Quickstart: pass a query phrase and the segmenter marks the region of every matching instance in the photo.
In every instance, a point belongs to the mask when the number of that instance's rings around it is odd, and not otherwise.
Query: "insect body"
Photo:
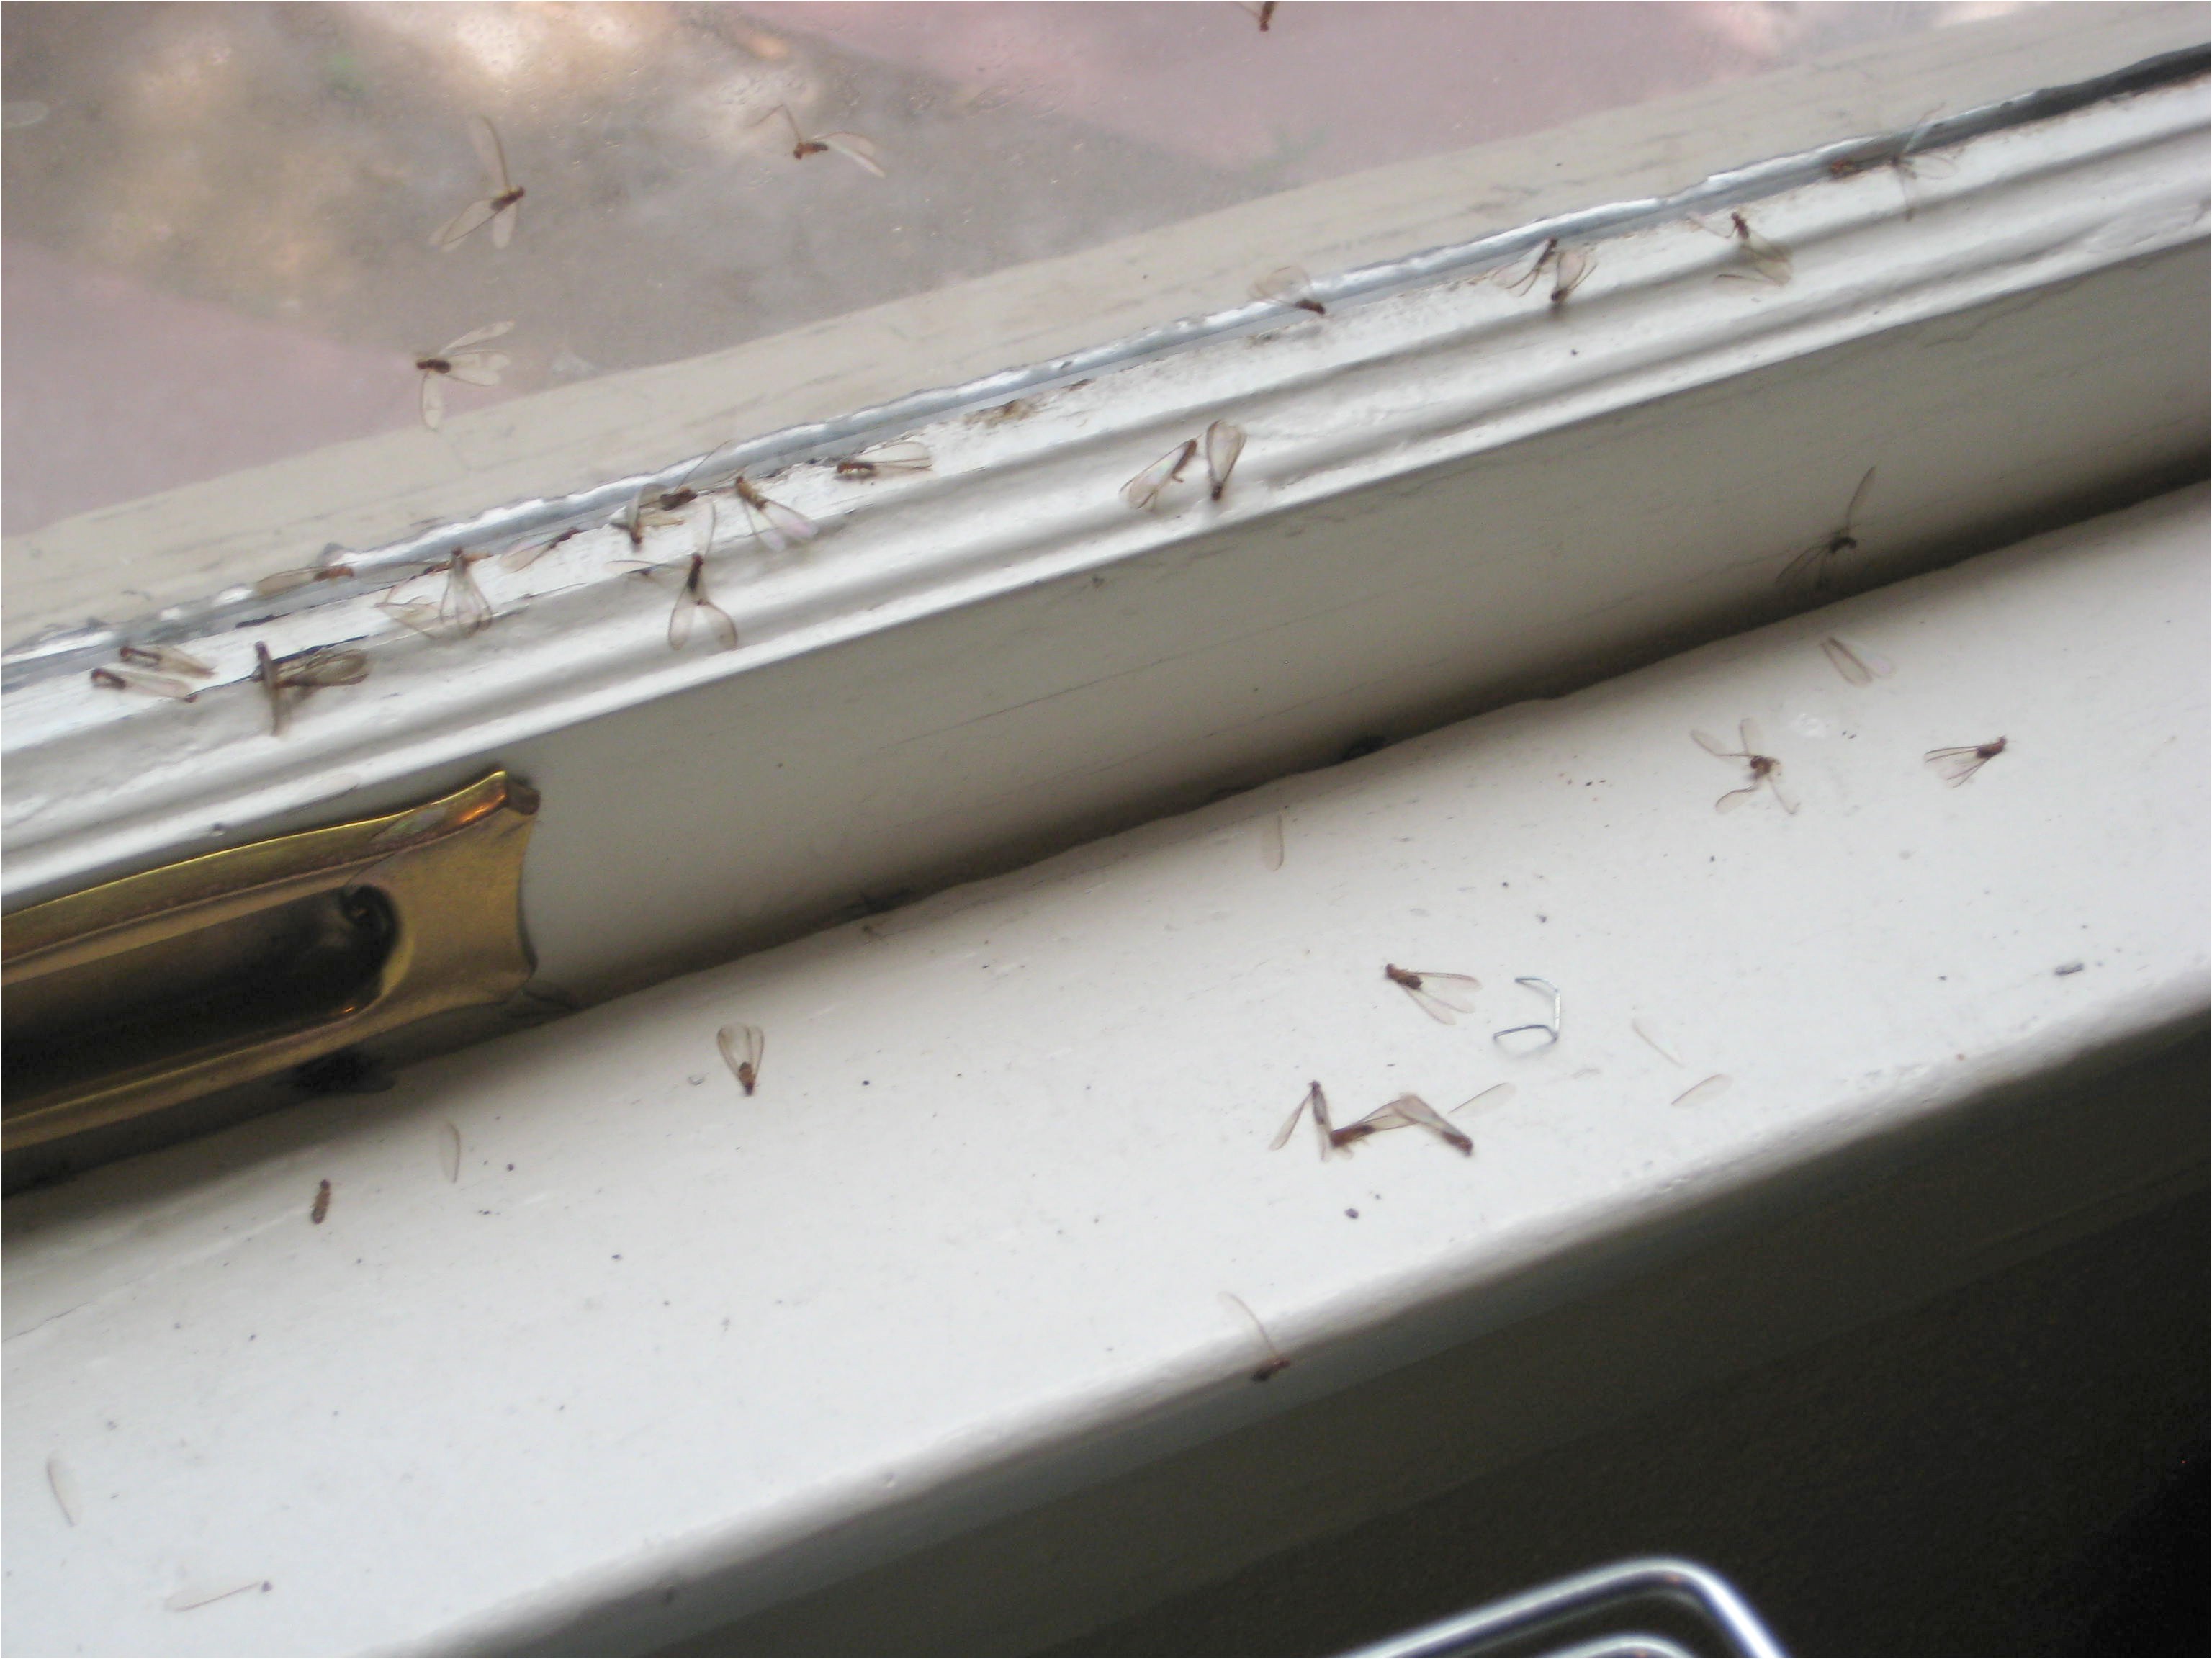
[[[510,320],[493,324],[467,332],[436,352],[416,358],[415,368],[421,373],[420,411],[424,426],[435,430],[441,425],[445,410],[443,381],[448,378],[465,384],[488,387],[499,384],[501,372],[511,362],[503,353],[475,350],[471,348],[507,333],[515,325]]]
[[[1745,761],[1751,778],[1747,785],[1723,795],[1716,803],[1717,811],[1729,812],[1757,794],[1762,784],[1771,789],[1787,813],[1796,814],[1798,804],[1781,779],[1782,764],[1778,759],[1761,752],[1763,743],[1759,726],[1747,717],[1740,722],[1741,750],[1729,750],[1721,741],[1699,730],[1691,733],[1695,742],[1717,757]]]
[[[458,550],[424,574],[443,568],[447,579],[438,600],[381,601],[379,606],[404,624],[434,639],[465,638],[489,626],[494,619],[493,608],[471,574],[471,566],[482,556]]]
[[[1841,555],[1856,550],[1860,545],[1851,530],[1869,489],[1876,469],[1869,467],[1853,493],[1839,526],[1791,559],[1777,578],[1778,586],[1807,586],[1818,592],[1828,587],[1833,562]]]
[[[735,649],[739,642],[738,630],[733,619],[709,599],[705,586],[705,556],[695,551],[690,555],[683,589],[678,596],[668,625],[668,643],[672,650],[681,651],[688,641],[696,618],[702,612],[708,613],[712,629],[722,649]]]
[[[1730,213],[1731,231],[1720,234],[1734,235],[1742,260],[1751,268],[1747,270],[1732,270],[1719,272],[1715,280],[1735,282],[1764,282],[1778,287],[1787,284],[1793,276],[1793,257],[1789,249],[1762,236],[1752,229],[1745,215],[1741,210]]]
[[[761,1028],[747,1024],[720,1027],[716,1035],[718,1048],[747,1097],[754,1095],[764,1051],[765,1036]]]

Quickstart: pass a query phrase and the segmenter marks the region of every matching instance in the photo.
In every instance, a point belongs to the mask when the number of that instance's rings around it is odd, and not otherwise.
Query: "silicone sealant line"
[[[509,547],[568,526],[596,527],[647,490],[722,485],[740,472],[768,472],[848,453],[923,425],[1277,324],[1287,307],[1279,301],[1261,301],[1161,325],[1097,347],[719,447],[649,474],[633,475],[568,495],[509,504],[370,551],[326,550],[324,562],[343,562],[356,574],[270,598],[239,586],[121,623],[52,627],[0,655],[0,692],[97,665],[125,642],[168,643],[250,627],[328,603],[371,593],[434,568],[462,547]],[[1672,195],[1607,204],[1312,281],[1314,296],[1332,307],[1352,305],[1511,264],[1553,240],[1583,243],[1650,229],[1701,212],[1741,206],[1850,172],[1860,173],[2095,104],[2185,82],[2212,70],[2212,46],[2179,49],[2091,80],[2039,89],[1892,133],[1856,137],[1716,174]]]

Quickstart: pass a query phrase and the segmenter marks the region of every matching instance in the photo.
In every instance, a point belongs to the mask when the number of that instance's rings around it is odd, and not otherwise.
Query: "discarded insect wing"
[[[1252,294],[1261,300],[1305,310],[1317,315],[1326,315],[1326,306],[1316,297],[1309,275],[1299,266],[1283,266],[1261,277],[1252,286]]]
[[[1336,1132],[1333,1139],[1338,1146],[1348,1145],[1370,1135],[1402,1127],[1419,1127],[1428,1130],[1464,1156],[1473,1156],[1473,1141],[1419,1096],[1408,1093],[1399,1097],[1360,1120]]]
[[[439,1141],[439,1152],[441,1167],[448,1183],[458,1183],[463,1147],[462,1138],[457,1127],[449,1121],[442,1124]]]
[[[810,542],[818,532],[816,524],[794,510],[765,496],[741,475],[732,480],[732,488],[746,513],[749,529],[773,551],[782,552],[793,543]]]
[[[1261,859],[1264,868],[1272,871],[1281,869],[1285,860],[1285,825],[1282,813],[1279,811],[1262,820],[1261,827]]]
[[[82,1510],[74,1481],[67,1467],[58,1454],[46,1458],[46,1469],[50,1489],[69,1526],[76,1527]]]
[[[331,1184],[327,1179],[321,1181],[312,1206],[310,1218],[313,1224],[320,1224],[325,1220],[329,1211],[331,1195]]]
[[[471,556],[457,550],[447,562],[447,580],[438,607],[439,620],[453,636],[465,637],[489,626],[494,618],[493,610],[471,572]]]
[[[1148,510],[1156,506],[1164,490],[1181,477],[1198,453],[1199,441],[1188,440],[1124,484],[1121,494],[1127,505],[1138,510]]]
[[[1268,32],[1279,0],[1237,0],[1240,8],[1256,19],[1259,32]]]
[[[354,573],[352,566],[343,564],[295,568],[277,572],[257,580],[253,590],[258,597],[270,598],[306,586],[318,581],[336,580],[351,576]]]
[[[1852,533],[1852,527],[1871,486],[1876,470],[1870,466],[1854,491],[1839,527],[1794,557],[1776,579],[1778,586],[1807,586],[1816,592],[1826,589],[1833,561],[1843,553],[1856,550],[1859,544]]]
[[[1820,650],[1843,678],[1853,686],[1868,687],[1876,678],[1887,678],[1893,671],[1893,665],[1886,658],[1832,635],[1820,641]]]
[[[1495,1109],[1509,1103],[1517,1094],[1517,1087],[1509,1081],[1491,1086],[1451,1109],[1454,1115],[1470,1111],[1482,1112]]]
[[[1316,1081],[1310,1085],[1310,1089],[1270,1145],[1269,1151],[1279,1150],[1286,1144],[1302,1117],[1310,1111],[1315,1124],[1321,1155],[1325,1159],[1332,1155],[1337,1146],[1325,1095],[1320,1084]]]
[[[1661,1042],[1647,1023],[1639,1017],[1632,1020],[1632,1029],[1637,1036],[1655,1051],[1677,1066],[1681,1066],[1684,1063]]]
[[[125,663],[168,674],[202,678],[211,678],[216,671],[199,659],[174,647],[161,645],[126,644],[120,648],[119,654]]]
[[[1777,286],[1786,285],[1793,276],[1793,258],[1790,250],[1753,232],[1744,213],[1736,211],[1730,214],[1731,228],[1725,234],[1735,241],[1741,263],[1749,265],[1749,270],[1728,270],[1718,273],[1715,280],[1727,282],[1762,282]]]
[[[526,192],[511,183],[501,141],[489,121],[480,114],[471,117],[470,135],[490,186],[490,195],[471,204],[433,234],[429,245],[448,252],[487,222],[491,224],[494,246],[502,249],[509,245],[518,214],[518,204]]]
[[[1708,1103],[1724,1092],[1731,1086],[1732,1079],[1725,1074],[1714,1074],[1701,1080],[1674,1098],[1670,1103],[1676,1106],[1692,1106]]]
[[[1471,994],[1480,990],[1480,982],[1472,977],[1457,974],[1409,970],[1386,963],[1384,976],[1404,989],[1415,1004],[1433,1019],[1446,1024],[1456,1024],[1455,1012],[1472,1012]]]
[[[712,629],[721,649],[735,649],[740,641],[736,623],[708,597],[704,584],[705,558],[696,551],[690,556],[684,586],[677,599],[668,627],[668,643],[672,650],[681,651],[688,641],[695,620],[702,611],[708,614]]]
[[[722,1056],[748,1097],[755,1092],[764,1049],[764,1033],[757,1026],[741,1024],[721,1027],[717,1033],[717,1043]]]
[[[1580,247],[1560,247],[1556,250],[1553,285],[1549,303],[1555,307],[1561,306],[1586,280],[1595,262],[1590,250]]]
[[[1251,1380],[1255,1382],[1265,1382],[1288,1368],[1291,1362],[1281,1354],[1256,1315],[1241,1298],[1231,1292],[1220,1292],[1224,1300],[1235,1307],[1251,1325],[1267,1356],[1267,1360],[1251,1373]]]
[[[1204,452],[1212,501],[1220,501],[1246,442],[1245,429],[1228,421],[1218,420],[1209,424],[1204,436]]]
[[[195,701],[198,688],[175,677],[125,666],[104,666],[90,671],[90,679],[94,685],[105,689],[132,691],[181,702]]]
[[[2002,737],[1978,745],[1936,749],[1927,752],[1923,760],[1949,787],[1957,787],[1972,778],[1987,763],[2005,750],[2007,739]]]
[[[190,1611],[234,1595],[253,1590],[268,1591],[271,1587],[270,1580],[241,1582],[220,1589],[190,1587],[176,1591],[165,1599],[163,1605],[167,1610],[173,1612]]]
[[[932,453],[919,441],[902,441],[884,446],[860,457],[846,458],[836,462],[836,470],[840,476],[853,477],[872,477],[889,473],[928,471],[933,464]]]

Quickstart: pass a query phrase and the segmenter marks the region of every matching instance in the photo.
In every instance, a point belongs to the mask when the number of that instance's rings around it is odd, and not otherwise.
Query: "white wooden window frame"
[[[730,657],[672,659],[635,585],[547,582],[466,653],[382,641],[372,696],[319,703],[284,749],[254,740],[250,708],[93,705],[60,677],[10,694],[11,896],[35,896],[225,836],[416,794],[499,757],[547,791],[531,921],[554,976],[605,992],[796,927],[879,883],[930,882],[1325,758],[1363,731],[1425,735],[410,1071],[391,1096],[319,1103],[14,1201],[8,1267],[8,1644],[28,1650],[625,1650],[764,1628],[808,1595],[1048,1509],[1075,1538],[1130,1469],[1231,1443],[1284,1456],[1282,1426],[1394,1401],[1408,1363],[1459,1352],[1516,1381],[1449,1427],[1376,1430],[1392,1456],[1305,1508],[1214,1501],[1075,1565],[977,1557],[929,1626],[943,1642],[1048,1643],[1684,1387],[2202,1182],[2202,1115],[2067,1091],[2203,1026],[2204,492],[2192,487],[1924,575],[1910,574],[2202,470],[2206,123],[2200,82],[1978,137],[1905,222],[1886,171],[1758,197],[1759,228],[1796,250],[1796,280],[1768,295],[1715,285],[1722,241],[1666,221],[1605,240],[1589,287],[1557,315],[1480,284],[1433,284],[1245,331],[1054,394],[1024,419],[934,428],[935,476],[877,488],[807,562],[719,588],[750,641]],[[1717,1237],[1735,1251],[1791,1240],[1825,1293],[1771,1286],[1769,1330],[1680,1345],[1634,1388],[1559,1387],[1515,1334]],[[1354,1111],[1410,1085],[1443,1103],[1512,1079],[1471,1164],[1410,1133],[1332,1165],[1266,1143],[1312,1075]],[[1137,467],[1222,414],[1254,434],[1228,500],[1138,516],[1115,494]],[[1820,611],[1771,621],[1778,562],[1822,532],[1872,463],[1861,580],[1902,579]],[[1715,815],[1731,776],[1687,732],[1760,715],[1806,805]],[[1384,959],[1481,975],[1480,1018],[1435,1026],[1379,976]],[[1567,990],[1562,1043],[1516,1059],[1488,1036],[1528,1013],[1522,971]],[[743,1100],[714,1055],[714,1028],[742,1018],[771,1034],[761,1096]],[[1966,787],[1943,789],[1918,751],[2006,732],[2014,746]],[[1224,1291],[1244,1297],[1295,1364],[1264,1387]],[[1896,665],[1875,687],[1844,685],[1815,647],[1838,631]],[[1720,633],[1733,635],[1552,701],[1502,706]],[[327,605],[269,625],[278,645],[329,637]],[[1735,1082],[1703,1108],[1667,1103],[1709,1073]],[[459,1183],[438,1169],[445,1124],[466,1149]],[[305,1219],[319,1178],[337,1188],[329,1224]],[[1305,1435],[1307,1473],[1347,1461]]]

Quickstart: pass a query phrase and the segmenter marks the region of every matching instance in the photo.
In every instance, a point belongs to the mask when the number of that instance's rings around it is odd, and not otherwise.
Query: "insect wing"
[[[1776,585],[1784,588],[1803,586],[1816,592],[1823,590],[1828,586],[1831,562],[1840,550],[1837,537],[1830,536],[1811,545],[1793,557],[1777,576]]]
[[[790,542],[803,543],[812,540],[818,533],[818,527],[813,521],[788,507],[763,496],[754,504],[769,526]],[[773,536],[764,536],[773,548],[782,550]]]
[[[1280,1150],[1288,1141],[1304,1116],[1314,1093],[1310,1089],[1306,1096],[1302,1097],[1298,1103],[1270,1143],[1268,1151]]]
[[[274,659],[276,681],[280,685],[308,689],[361,683],[369,676],[371,661],[364,652],[349,647],[325,647]]]
[[[1517,1087],[1510,1082],[1503,1082],[1480,1092],[1451,1109],[1454,1115],[1472,1110],[1479,1112],[1492,1110],[1508,1104],[1517,1094]]]
[[[485,325],[469,331],[449,343],[438,355],[449,359],[453,354],[507,334],[515,326],[515,322],[510,319]]]
[[[495,196],[504,194],[512,189],[502,145],[492,125],[481,113],[471,116],[469,125],[471,139]]]
[[[449,252],[493,216],[495,210],[491,199],[486,198],[473,202],[440,227],[429,239],[429,246]]]
[[[1471,1012],[1474,1009],[1472,996],[1480,989],[1480,981],[1472,976],[1456,974],[1423,971],[1419,974],[1421,992],[1449,1007],[1462,1012]]]
[[[1473,1140],[1418,1096],[1409,1093],[1400,1097],[1384,1109],[1395,1112],[1406,1125],[1427,1129],[1464,1156],[1473,1156]]]
[[[1845,538],[1849,536],[1869,494],[1877,469],[1870,466],[1856,488],[1844,513],[1838,537]]]
[[[1195,454],[1198,447],[1197,440],[1188,440],[1168,454],[1145,469],[1122,488],[1123,499],[1132,507],[1140,511],[1152,509],[1167,487],[1177,480]]]
[[[90,677],[94,684],[106,689],[130,690],[182,702],[194,701],[198,690],[181,678],[131,667],[116,666],[93,670]]]
[[[1923,763],[1950,787],[1957,787],[1971,778],[1990,757],[1983,754],[1979,746],[1934,749],[1923,756]]]
[[[449,358],[447,373],[453,380],[473,386],[489,386],[500,384],[501,371],[512,362],[505,354],[469,351],[455,354]]]
[[[847,158],[873,176],[882,178],[886,176],[884,169],[874,160],[878,149],[873,142],[859,134],[842,131],[822,133],[818,142]]]
[[[1789,785],[1782,776],[1780,766],[1778,763],[1765,773],[1764,781],[1786,813],[1794,815],[1798,811],[1800,803],[1792,786]]]
[[[429,429],[436,430],[441,426],[445,410],[445,400],[442,387],[443,374],[425,370],[422,374],[420,395],[420,413],[423,424]]]
[[[1859,687],[1869,687],[1875,677],[1873,667],[1849,646],[1836,637],[1831,636],[1820,641],[1821,651],[1838,673],[1848,684]]]
[[[1690,1106],[1705,1103],[1717,1098],[1731,1086],[1732,1079],[1727,1074],[1715,1074],[1706,1078],[1674,1097],[1670,1103],[1676,1106]]]
[[[171,674],[200,678],[211,678],[216,671],[200,659],[175,647],[161,645],[125,645],[119,653],[125,661]]]
[[[1555,238],[1547,241],[1539,249],[1525,270],[1517,270],[1515,264],[1508,264],[1490,273],[1489,279],[1516,295],[1524,295],[1531,289],[1556,258],[1559,246]]]
[[[1755,797],[1759,792],[1757,784],[1724,793],[1716,803],[1716,811],[1723,813],[1732,812]]]
[[[1550,302],[1554,306],[1562,305],[1587,278],[1594,263],[1594,257],[1588,249],[1578,247],[1558,249],[1555,264],[1555,279]]]
[[[495,211],[491,219],[491,237],[495,248],[502,250],[510,245],[519,216],[519,201],[511,200]]]
[[[1220,500],[1248,438],[1243,428],[1229,422],[1218,420],[1208,425],[1204,439],[1205,456],[1212,500]]]
[[[1314,295],[1310,276],[1301,267],[1284,266],[1269,272],[1254,283],[1252,291],[1255,297],[1275,303],[1310,310],[1318,314],[1325,314],[1325,307]]]
[[[493,608],[473,578],[468,555],[457,551],[449,561],[447,582],[438,605],[437,617],[449,632],[459,636],[468,636],[490,625],[494,617]]]
[[[1744,758],[1747,750],[1729,749],[1719,739],[1702,730],[1693,730],[1691,735],[1695,742],[1711,754],[1721,758],[1732,759]]]
[[[1281,869],[1285,860],[1285,825],[1282,813],[1279,811],[1262,821],[1261,827],[1260,852],[1262,866],[1270,871]]]
[[[1741,753],[1746,756],[1762,756],[1765,754],[1763,730],[1753,718],[1746,717],[1740,721],[1739,732],[1742,745]]]

